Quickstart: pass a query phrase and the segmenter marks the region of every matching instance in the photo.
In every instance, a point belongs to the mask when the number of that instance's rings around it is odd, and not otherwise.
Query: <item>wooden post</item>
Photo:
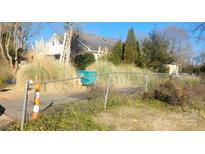
[[[25,83],[24,94],[24,99],[22,111],[21,125],[20,130],[23,130],[24,126],[24,122],[26,121],[27,109],[28,96],[29,82],[27,79]]]
[[[104,109],[106,109],[108,97],[109,90],[111,77],[111,73],[109,73],[109,76],[106,90],[105,96]]]

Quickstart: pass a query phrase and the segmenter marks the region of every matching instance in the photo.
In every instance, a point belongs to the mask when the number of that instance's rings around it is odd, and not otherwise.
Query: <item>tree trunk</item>
[[[67,50],[66,55],[66,65],[69,65],[70,59],[71,47],[72,33],[72,24],[70,24],[70,26],[68,38]]]
[[[15,51],[15,62],[13,70],[13,75],[16,75],[18,68],[18,47]]]
[[[4,51],[2,45],[0,41],[0,46],[1,56],[4,60],[5,58]]]
[[[2,42],[2,25],[0,25],[0,46],[1,56],[4,60],[5,58]]]
[[[7,58],[9,59],[9,65],[12,71],[13,69],[12,58],[9,53],[9,47],[10,43],[11,33],[7,34],[9,35],[7,39],[6,40],[5,46]]]
[[[9,60],[9,65],[13,70],[12,58],[9,53],[9,49],[6,47],[7,57]]]

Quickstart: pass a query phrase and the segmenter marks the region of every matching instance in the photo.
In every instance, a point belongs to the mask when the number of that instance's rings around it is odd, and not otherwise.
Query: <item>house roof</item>
[[[106,46],[108,48],[113,48],[114,46],[119,40],[111,38],[106,37],[93,34],[85,33],[79,33],[79,35],[78,40],[82,43],[88,47],[92,50],[96,50],[97,51],[99,46],[103,48]],[[60,39],[63,40],[63,35],[59,34],[54,33],[56,34],[55,35],[59,36]]]
[[[92,50],[98,50],[98,48],[99,46],[103,48],[106,46],[108,48],[113,48],[114,46],[119,40],[106,37],[100,36],[94,34],[84,33],[80,33],[79,36],[80,41],[82,42]]]
[[[49,42],[55,37],[56,37],[61,41],[63,42],[63,35],[62,35],[58,33],[54,33],[50,39],[49,38]]]

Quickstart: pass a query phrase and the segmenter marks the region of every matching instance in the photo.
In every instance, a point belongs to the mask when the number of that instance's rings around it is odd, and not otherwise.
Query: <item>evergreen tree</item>
[[[165,64],[169,64],[169,63],[173,62],[173,58],[168,51],[168,42],[164,40],[163,40],[159,33],[155,30],[153,30],[150,34],[148,39],[145,40],[143,44],[143,55],[144,65],[152,70],[156,72],[166,72],[166,68]]]
[[[125,43],[124,52],[123,57],[124,63],[130,64],[134,64],[138,63],[140,56],[139,43],[140,42],[136,41],[134,34],[133,28],[129,29],[126,42]]]
[[[143,61],[142,57],[141,52],[139,41],[136,41],[137,47],[137,56],[135,62],[136,66],[141,67],[143,66]]]
[[[112,62],[113,64],[117,65],[121,64],[122,60],[123,52],[123,48],[124,44],[120,41],[119,40],[111,51],[108,57],[108,60]]]
[[[80,54],[76,56],[74,60],[74,64],[76,65],[77,69],[81,70],[85,70],[88,66],[95,62],[95,58],[93,54],[89,52],[85,52],[87,53]]]

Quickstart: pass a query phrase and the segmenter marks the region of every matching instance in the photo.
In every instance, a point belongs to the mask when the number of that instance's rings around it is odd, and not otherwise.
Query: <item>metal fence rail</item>
[[[104,103],[104,108],[106,109],[107,104],[109,97],[109,92],[114,91],[118,93],[126,95],[134,93],[138,93],[147,92],[151,88],[155,86],[161,82],[169,79],[169,74],[161,73],[145,73],[123,72],[111,72],[109,73],[101,73],[96,75],[96,81],[93,85],[87,86],[82,86],[80,81],[84,77],[77,77],[60,80],[45,81],[39,83],[41,88],[40,93],[40,110],[42,111],[48,108],[53,105],[55,105],[76,102],[96,98],[99,102]],[[31,83],[28,81],[26,81],[25,86],[24,99],[22,111],[21,130],[23,130],[24,126],[24,122],[29,119],[30,119],[33,108],[34,102],[34,98],[35,92],[34,87],[36,83]]]

